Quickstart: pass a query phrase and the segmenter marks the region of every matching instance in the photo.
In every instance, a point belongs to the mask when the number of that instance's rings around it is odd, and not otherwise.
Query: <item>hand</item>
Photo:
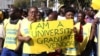
[[[74,33],[75,39],[77,39],[78,33],[77,29],[76,28],[75,26],[73,29],[73,30],[75,34]]]
[[[28,36],[26,37],[25,37],[24,41],[27,42],[29,42],[31,39],[32,38]]]
[[[73,30],[76,36],[77,33],[78,35],[78,29],[77,31],[76,27],[74,27]]]
[[[79,42],[82,42],[83,40],[83,36],[79,34],[78,30],[74,27],[73,32],[74,30],[75,36],[75,40]]]
[[[62,51],[62,49],[60,48],[56,48],[56,52],[59,53],[63,52]]]
[[[18,52],[19,51],[19,47],[18,47],[13,51]]]
[[[94,19],[94,23],[98,23],[99,22],[99,18],[95,18],[97,19]]]
[[[92,24],[92,28],[95,28],[98,22],[99,22],[99,18],[98,18],[94,19],[94,20]]]

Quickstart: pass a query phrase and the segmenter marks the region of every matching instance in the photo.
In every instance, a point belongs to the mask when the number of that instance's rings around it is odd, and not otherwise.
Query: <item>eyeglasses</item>
[[[37,11],[29,11],[29,13],[37,13]]]
[[[84,17],[82,16],[76,16],[79,17]]]

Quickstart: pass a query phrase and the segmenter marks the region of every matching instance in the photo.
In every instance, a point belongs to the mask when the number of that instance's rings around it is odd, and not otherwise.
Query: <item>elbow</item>
[[[24,41],[22,36],[17,36],[18,40],[18,41],[23,42]]]

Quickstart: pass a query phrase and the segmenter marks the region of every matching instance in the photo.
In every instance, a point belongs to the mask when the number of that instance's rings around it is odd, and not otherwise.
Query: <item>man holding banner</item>
[[[31,43],[33,40],[33,44],[30,44],[31,48],[31,52],[34,53],[48,52],[46,53],[50,52],[55,52],[55,49],[60,48],[65,49],[66,48],[70,48],[68,49],[73,48],[71,49],[75,48],[74,45],[75,45],[74,36],[73,30],[74,26],[74,24],[73,19],[69,19],[72,18],[74,12],[73,12],[69,10],[70,11],[66,11],[66,12],[70,12],[66,15],[68,16],[68,20],[58,21],[54,21],[40,22],[36,22],[31,24],[30,29],[30,35],[32,38],[32,40]],[[69,15],[68,14],[71,13],[71,16]],[[71,54],[72,56],[72,53]]]
[[[76,50],[78,43],[77,45],[76,41],[77,43],[76,38],[73,38],[76,40],[73,41],[74,45],[73,43],[74,47],[66,48],[65,50],[65,54],[64,52],[65,56],[75,56],[79,55],[78,50],[77,48]],[[75,32],[75,35],[77,35],[77,31],[75,27],[74,29],[74,22],[73,18],[74,19],[75,10],[73,8],[69,7],[65,9],[65,16],[66,20],[68,20],[72,19],[73,20],[73,22],[72,26],[73,24],[73,28]],[[67,24],[67,26],[68,26],[68,25]],[[74,37],[75,37],[75,36],[74,35]]]
[[[23,42],[24,43],[23,48],[23,55],[21,56],[47,56],[45,52],[42,53],[42,51],[40,52],[35,52],[40,49],[37,48],[35,50],[34,47],[35,49],[34,45],[35,46],[34,44],[35,40],[33,43],[33,37],[30,37],[29,32],[29,25],[30,27],[31,28],[30,24],[31,26],[31,24],[36,22],[37,21],[37,17],[36,19],[38,11],[37,7],[31,7],[30,9],[29,7],[28,13],[28,17],[23,19],[21,23],[19,28],[18,37],[19,41]],[[35,38],[35,37],[34,36],[34,38]],[[40,42],[40,41],[39,40],[39,42]]]

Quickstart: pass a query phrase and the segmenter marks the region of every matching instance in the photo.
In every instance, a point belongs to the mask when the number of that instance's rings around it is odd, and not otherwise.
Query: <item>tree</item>
[[[30,0],[14,0],[14,6],[24,8],[26,8],[30,6]]]
[[[74,3],[74,4],[78,5],[79,8],[79,6],[83,8],[84,7],[90,6],[91,0],[59,0],[60,3],[66,5],[64,6],[69,6]]]
[[[26,8],[30,7],[30,5],[32,2],[32,6],[35,6],[40,7],[41,6],[41,2],[44,1],[46,2],[46,0],[34,0],[30,3],[30,0],[15,0],[14,3],[15,1],[14,5],[17,7]]]

